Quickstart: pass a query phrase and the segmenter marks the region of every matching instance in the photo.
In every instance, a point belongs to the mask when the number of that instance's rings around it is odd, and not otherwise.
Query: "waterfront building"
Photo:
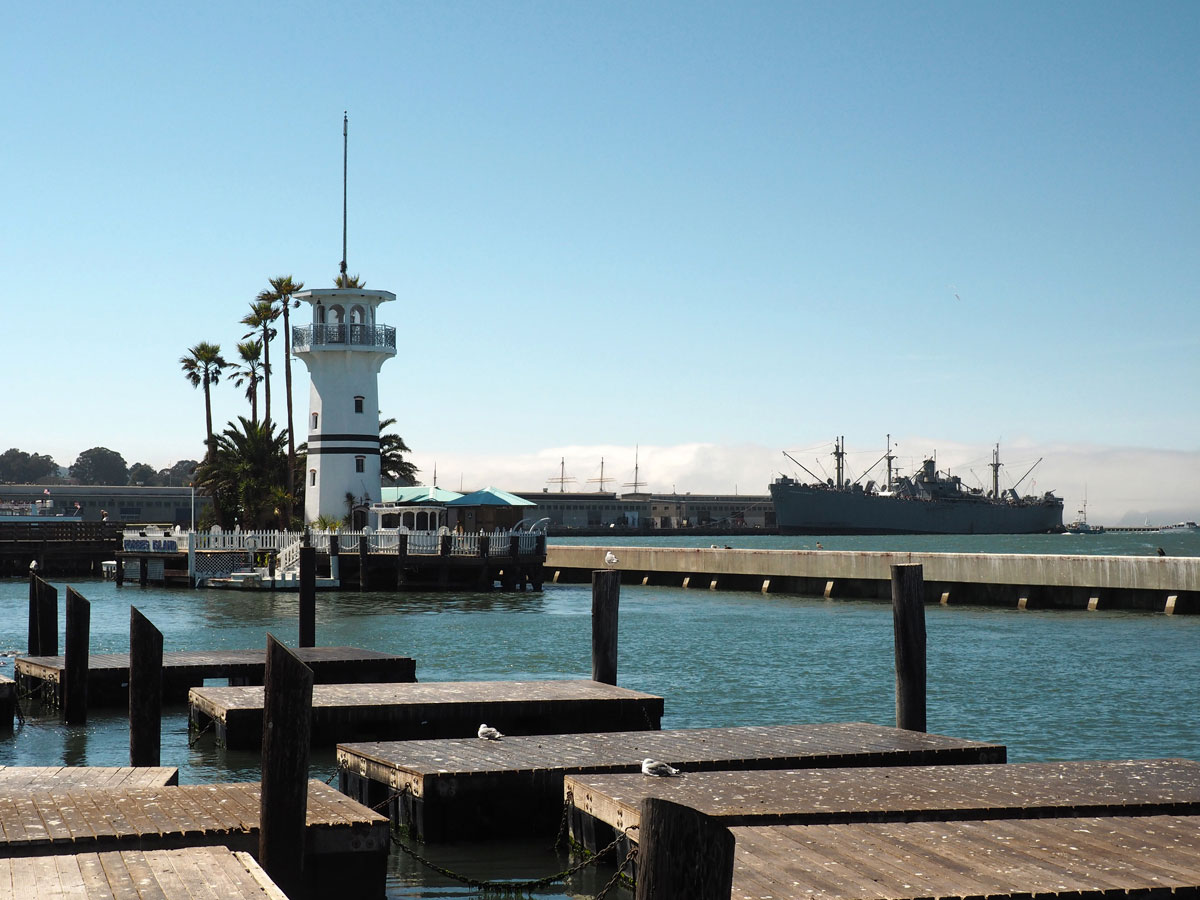
[[[321,518],[343,520],[350,513],[355,529],[366,525],[368,506],[381,500],[378,374],[384,362],[396,355],[395,328],[377,322],[377,310],[381,303],[396,299],[392,292],[355,288],[311,289],[294,294],[294,300],[309,303],[312,309],[312,324],[292,327],[292,345],[295,356],[305,362],[310,374],[310,408],[307,420],[308,470],[305,474],[305,521],[311,523]]]
[[[189,528],[193,520],[199,522],[202,516],[212,505],[211,498],[198,494],[189,486],[116,486],[56,483],[52,484],[0,484],[0,508],[26,507],[37,510],[40,515],[77,517],[84,521],[98,522],[106,518],[112,522],[136,524],[151,523]]]
[[[537,504],[536,516],[548,518],[552,532],[575,529],[616,528],[643,531],[700,527],[773,528],[775,523],[770,495],[713,495],[639,492],[619,495],[614,492],[554,492],[544,489],[538,492],[515,492],[518,496]]]

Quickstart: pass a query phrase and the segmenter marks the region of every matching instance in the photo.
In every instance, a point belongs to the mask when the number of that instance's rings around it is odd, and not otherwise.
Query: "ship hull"
[[[930,500],[872,494],[860,491],[843,491],[794,483],[772,484],[770,490],[774,503],[777,526],[783,534],[1026,534],[1063,531],[1061,500],[1026,501],[1018,503],[994,502],[985,498]]]

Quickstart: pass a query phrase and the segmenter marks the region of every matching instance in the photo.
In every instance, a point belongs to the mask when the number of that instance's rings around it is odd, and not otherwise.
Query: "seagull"
[[[667,777],[679,775],[679,770],[666,763],[656,761],[650,758],[645,758],[642,762],[641,770],[644,775],[662,777]]]
[[[617,556],[610,550],[605,554],[604,561],[607,566],[611,567],[616,565],[619,561]]]
[[[502,733],[498,730],[485,724],[480,724],[477,734],[480,739],[495,741],[503,737]]]

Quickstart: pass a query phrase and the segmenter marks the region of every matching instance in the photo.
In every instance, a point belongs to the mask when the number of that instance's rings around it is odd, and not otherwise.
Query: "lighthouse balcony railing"
[[[317,347],[340,347],[349,346],[382,348],[392,350],[396,349],[396,330],[393,326],[358,324],[315,324],[303,326],[292,326],[292,345],[294,350],[300,352]]]

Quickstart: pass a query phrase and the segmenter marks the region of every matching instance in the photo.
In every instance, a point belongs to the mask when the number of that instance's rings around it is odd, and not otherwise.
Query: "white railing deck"
[[[441,555],[442,537],[450,537],[449,553],[453,556],[479,556],[482,536],[489,537],[489,556],[508,556],[513,535],[518,538],[519,553],[526,555],[536,552],[541,532],[512,532],[505,530],[476,533],[454,533],[444,529],[436,531],[409,531],[402,529],[383,529],[376,531],[309,531],[309,544],[321,552],[329,552],[331,536],[338,537],[340,552],[357,552],[361,537],[367,536],[369,553],[397,553],[400,535],[407,535],[407,554],[411,556]],[[285,568],[298,562],[299,547],[303,544],[304,533],[293,531],[188,532],[149,527],[141,529],[127,529],[124,534],[125,539],[169,539],[175,542],[179,551],[215,552],[226,551],[277,551],[280,566]]]

